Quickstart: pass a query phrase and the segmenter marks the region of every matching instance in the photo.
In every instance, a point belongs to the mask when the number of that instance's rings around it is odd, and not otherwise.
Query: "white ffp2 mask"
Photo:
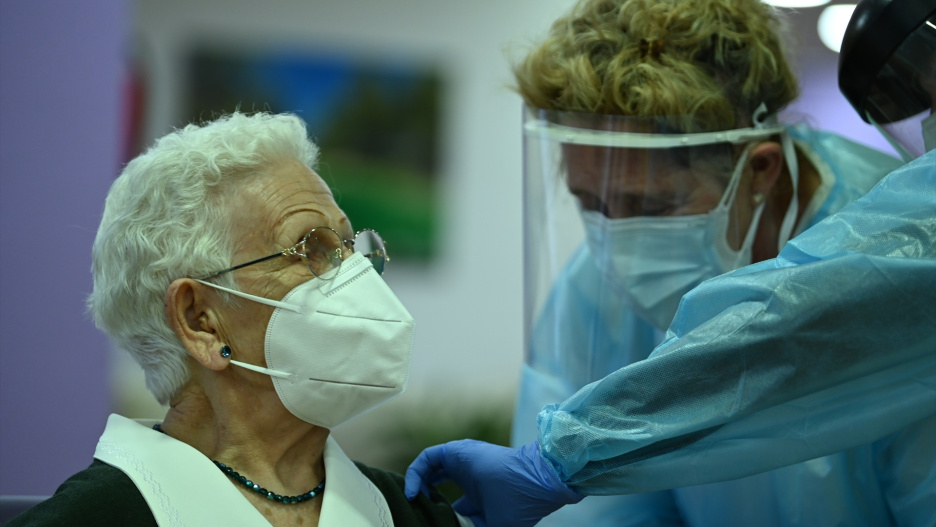
[[[280,400],[288,410],[303,421],[330,429],[377,406],[404,391],[408,378],[414,331],[413,318],[364,256],[355,252],[340,267],[337,275],[330,281],[314,278],[294,288],[280,302],[225,288],[206,282],[200,282],[250,300],[275,307],[267,328],[265,342],[266,368],[231,359],[232,364],[270,375]]]

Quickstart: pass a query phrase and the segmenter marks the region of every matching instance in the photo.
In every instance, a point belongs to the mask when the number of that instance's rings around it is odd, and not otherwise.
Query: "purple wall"
[[[5,0],[0,5],[0,494],[51,494],[68,475],[87,466],[109,411],[108,342],[85,314],[84,299],[90,289],[90,250],[106,192],[119,167],[119,136],[123,48],[127,23],[127,0],[97,0],[93,2]]]
[[[801,87],[801,96],[787,108],[785,122],[796,122],[803,121],[817,128],[837,133],[853,140],[897,156],[893,149],[876,129],[862,120],[838,89],[838,54],[823,45],[817,34],[817,23],[823,7],[793,10],[789,12],[791,25],[795,33],[793,66]]]

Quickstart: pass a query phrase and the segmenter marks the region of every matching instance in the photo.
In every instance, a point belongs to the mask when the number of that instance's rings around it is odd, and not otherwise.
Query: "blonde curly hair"
[[[554,22],[547,38],[514,67],[517,89],[528,106],[541,109],[605,114],[691,118],[676,125],[688,132],[728,129],[750,125],[750,117],[761,103],[766,104],[769,113],[776,113],[798,96],[797,81],[783,54],[778,28],[783,27],[783,21],[776,10],[758,0],[580,0],[569,14]],[[685,130],[689,126],[702,129]]]

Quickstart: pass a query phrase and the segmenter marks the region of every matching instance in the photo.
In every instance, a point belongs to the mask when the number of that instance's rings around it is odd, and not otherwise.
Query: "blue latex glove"
[[[453,506],[456,512],[471,519],[478,527],[516,527],[531,526],[547,515],[565,505],[580,502],[584,497],[564,485],[540,453],[539,443],[535,441],[517,449],[500,446],[474,440],[459,440],[425,449],[408,468],[405,479],[405,494],[410,501],[421,491],[427,494],[429,487],[448,480],[454,480],[464,492],[464,496],[455,502]]]

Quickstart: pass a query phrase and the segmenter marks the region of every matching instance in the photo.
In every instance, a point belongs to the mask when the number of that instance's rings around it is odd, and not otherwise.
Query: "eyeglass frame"
[[[325,226],[319,226],[311,229],[305,234],[301,240],[294,245],[282,251],[222,270],[197,278],[200,280],[206,280],[252,265],[283,256],[296,256],[303,260],[315,277],[322,278],[309,266],[308,257],[298,250],[307,240],[312,233],[319,229],[326,229],[331,231],[335,234],[342,244],[353,252],[354,248],[355,240],[357,236],[366,231],[373,232],[381,241],[383,245],[382,256],[384,260],[384,266],[391,260],[386,251],[386,243],[376,230],[370,229],[362,229],[356,232],[353,237],[349,239],[345,239],[332,228]],[[340,263],[339,265],[336,269],[340,268]],[[378,274],[382,274],[381,270]]]

